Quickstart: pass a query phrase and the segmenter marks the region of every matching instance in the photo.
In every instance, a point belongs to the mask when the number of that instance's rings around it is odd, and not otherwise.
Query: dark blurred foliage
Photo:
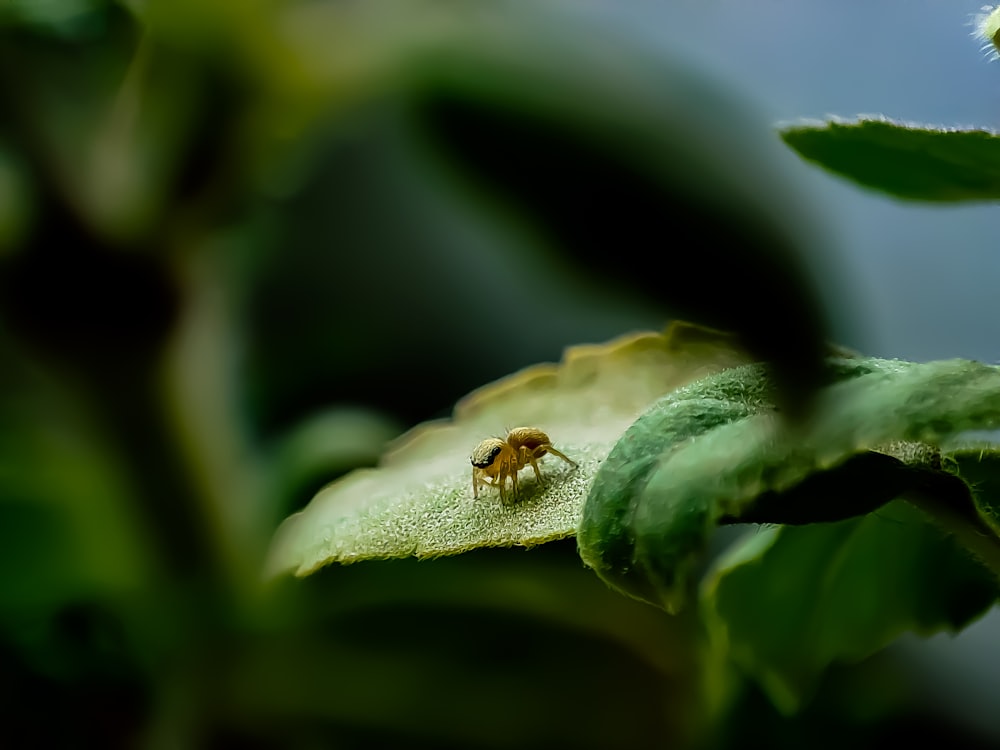
[[[488,551],[431,563],[400,561],[325,570],[308,580],[260,584],[258,571],[270,532],[322,483],[375,459],[386,441],[419,420],[442,415],[469,389],[531,362],[557,358],[564,345],[660,325],[673,313],[737,329],[793,383],[790,404],[802,403],[826,325],[811,293],[803,236],[774,150],[757,151],[762,126],[684,66],[637,59],[618,70],[630,42],[590,36],[563,12],[530,13],[515,3],[473,13],[476,32],[459,44],[441,30],[464,21],[453,4],[224,2],[53,0],[0,6],[0,739],[2,747],[422,747],[793,746],[790,736],[817,746],[871,746],[913,735],[905,688],[891,711],[877,705],[860,719],[854,678],[833,686],[825,709],[782,720],[736,677],[712,714],[705,707],[697,625],[614,595],[580,564],[572,541],[527,552]],[[927,732],[949,731],[929,718]]]

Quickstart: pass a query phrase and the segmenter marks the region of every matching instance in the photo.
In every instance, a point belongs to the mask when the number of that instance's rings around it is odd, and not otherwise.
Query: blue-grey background
[[[982,2],[947,0],[883,0],[873,3],[715,0],[670,2],[648,0],[626,3],[590,1],[589,10],[629,29],[630,33],[699,61],[705,68],[736,87],[765,116],[776,122],[875,114],[909,122],[956,127],[998,127],[1000,123],[1000,63],[989,63],[971,33]],[[905,203],[855,187],[839,178],[816,171],[816,190],[853,283],[854,303],[866,311],[863,347],[871,354],[920,360],[955,357],[1000,361],[997,326],[1000,255],[995,248],[995,205],[946,206]]]

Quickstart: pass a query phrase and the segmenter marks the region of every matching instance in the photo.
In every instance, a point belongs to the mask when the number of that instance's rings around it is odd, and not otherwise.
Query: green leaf
[[[129,632],[164,595],[159,585],[162,580],[148,534],[134,503],[134,487],[99,418],[77,389],[65,385],[14,346],[0,324],[0,456],[0,637],[5,653],[17,653],[32,670],[64,680],[89,664],[87,637],[74,629],[72,638],[67,637],[63,619],[81,617],[99,628],[123,626]],[[116,660],[118,642],[108,642],[95,661],[105,657],[102,668]]]
[[[31,164],[41,192],[49,192],[53,200],[65,200],[68,209],[110,246],[140,242],[158,234],[176,194],[187,156],[193,148],[199,111],[209,103],[208,87],[195,62],[165,45],[158,45],[148,33],[136,44],[132,22],[120,9],[106,2],[107,9],[82,7],[93,3],[78,2],[77,13],[60,21],[52,17],[54,26],[91,28],[77,46],[32,35],[6,37],[0,54],[1,71],[21,70],[20,78],[0,73],[0,89],[10,101],[7,128],[22,157]],[[80,65],[80,50],[85,50],[89,64]]]
[[[19,249],[37,217],[37,199],[32,179],[24,161],[8,143],[0,140],[0,261]]]
[[[950,447],[943,456],[949,471],[955,474],[968,484],[978,513],[996,533],[1000,533],[1000,449],[994,444],[976,444]]]
[[[787,407],[802,407],[820,376],[828,322],[818,304],[813,272],[819,259],[834,256],[815,251],[823,238],[808,221],[810,211],[777,139],[733,94],[680,59],[644,53],[637,45],[610,46],[607,29],[588,28],[547,14],[519,11],[481,27],[472,17],[459,35],[407,61],[411,108],[415,122],[447,171],[459,175],[461,186],[500,217],[510,217],[569,259],[578,273],[587,274],[606,287],[617,284],[664,305],[672,316],[735,332],[755,358],[772,362]],[[649,247],[662,256],[667,272],[649,273]],[[836,278],[833,265],[821,270],[825,279]]]
[[[996,580],[950,537],[913,506],[897,500],[876,513],[835,523],[763,529],[739,543],[706,580],[703,600],[710,633],[716,647],[727,650],[732,659],[758,679],[781,710],[793,712],[813,690],[822,671],[834,661],[863,659],[908,630],[927,635],[944,630],[958,631],[996,602]]]
[[[746,365],[697,381],[666,396],[635,422],[622,437],[599,470],[591,487],[578,535],[578,543],[582,558],[609,584],[643,600],[658,603],[658,585],[648,580],[644,574],[636,575],[637,553],[634,529],[636,507],[644,499],[647,482],[670,450],[721,426],[773,407],[764,397],[764,379],[760,367]],[[678,513],[673,527],[674,538],[661,553],[676,561],[678,549],[674,542],[679,540],[683,546],[699,547],[704,542],[707,507],[692,509],[693,513]]]
[[[1000,540],[983,525],[962,482],[937,468],[941,458],[933,446],[962,431],[1000,427],[1000,369],[960,359],[924,364],[868,359],[831,361],[831,377],[838,381],[821,392],[817,414],[810,425],[790,432],[765,399],[767,375],[761,366],[743,366],[691,384],[661,399],[628,430],[597,473],[585,506],[577,541],[583,560],[611,585],[633,596],[674,611],[685,601],[693,571],[716,524],[743,521],[798,524],[842,519],[869,512],[899,495],[911,494],[962,534],[963,541],[1000,574]]]
[[[52,381],[43,370],[23,365],[9,356],[5,360],[5,372],[0,381],[0,618],[15,612],[47,615],[77,598],[133,595],[152,578],[153,564],[140,531],[139,521],[129,504],[129,487],[118,462],[76,394]],[[25,376],[34,379],[30,384],[21,381]]]
[[[560,366],[538,365],[478,390],[457,405],[453,421],[419,426],[402,438],[375,469],[358,470],[320,491],[305,510],[288,518],[276,533],[268,566],[272,573],[291,569],[303,576],[328,563],[409,556],[426,557],[454,554],[482,546],[534,545],[574,534],[591,478],[627,426],[658,397],[695,378],[746,361],[729,336],[686,324],[673,324],[665,334],[646,333],[627,336],[604,345],[568,349]],[[503,504],[489,487],[473,500],[469,454],[478,441],[519,425],[535,425],[548,433],[555,445],[580,465],[576,470],[551,459],[541,466],[547,481],[541,488],[527,475],[521,480],[521,497],[517,503]]]
[[[203,12],[199,3],[152,2],[146,17],[153,28],[186,40],[219,33],[244,54],[257,55],[249,71],[268,70],[257,86],[265,97],[277,79],[289,90],[260,104],[255,131],[269,134],[265,156],[288,148],[289,132],[338,133],[350,157],[332,170],[364,163],[363,184],[369,185],[364,142],[379,161],[400,161],[417,170],[416,179],[392,184],[393,190],[419,190],[418,201],[456,212],[461,224],[473,217],[488,238],[513,237],[509,263],[519,268],[546,269],[587,284],[590,294],[624,295],[676,317],[735,332],[755,358],[773,362],[789,408],[804,407],[820,372],[830,321],[818,301],[816,278],[828,286],[839,276],[835,253],[822,252],[828,233],[816,230],[795,162],[770,127],[719,82],[659,50],[647,50],[574,13],[525,3],[505,4],[484,16],[475,5],[450,6],[443,15],[408,3],[370,2],[359,8],[328,4],[295,10],[286,35],[247,32],[274,24],[251,4],[239,3]],[[357,217],[398,215],[397,207],[383,204],[380,195],[353,189],[348,176],[346,199]],[[406,226],[382,224],[363,243],[365,247],[413,245]],[[649,273],[649,237],[666,263],[667,273]],[[420,223],[417,231],[443,232],[437,243],[449,243],[454,231]],[[300,152],[301,178],[322,162]],[[345,127],[329,128],[319,114],[333,111]],[[290,174],[278,175],[265,183],[287,183]],[[515,306],[536,314],[539,303]],[[289,59],[299,63],[278,67],[274,61]],[[268,172],[278,160],[264,158]]]
[[[942,202],[971,201],[993,201],[1000,198],[1000,134],[985,129],[965,130],[927,127],[881,119],[860,119],[853,122],[834,121],[785,127],[780,133],[784,141],[804,158],[862,185],[903,199]]]

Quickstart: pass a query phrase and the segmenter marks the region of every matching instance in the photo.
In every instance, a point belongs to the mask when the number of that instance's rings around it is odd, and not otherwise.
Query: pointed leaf
[[[804,158],[860,184],[903,199],[944,202],[965,201],[993,201],[1000,198],[1000,134],[985,129],[965,130],[921,126],[882,119],[862,118],[854,122],[832,121],[789,126],[780,131],[784,141]]]

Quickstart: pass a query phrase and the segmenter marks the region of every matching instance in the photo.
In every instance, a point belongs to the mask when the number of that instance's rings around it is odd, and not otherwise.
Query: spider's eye
[[[491,465],[502,450],[503,445],[495,445],[488,452],[476,450],[471,457],[471,464],[477,468],[486,468]]]

